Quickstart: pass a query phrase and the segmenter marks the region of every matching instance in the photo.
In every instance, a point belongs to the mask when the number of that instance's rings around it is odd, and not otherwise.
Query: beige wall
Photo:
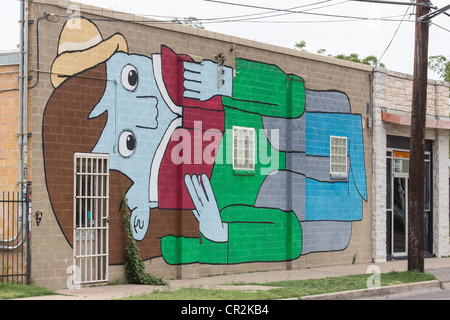
[[[386,80],[386,100],[389,101],[388,109],[398,111],[411,112],[413,82],[412,76],[388,70]],[[449,116],[448,99],[448,86],[442,81],[431,80],[428,82],[427,93],[427,110],[426,112],[428,116],[434,116],[447,117]]]

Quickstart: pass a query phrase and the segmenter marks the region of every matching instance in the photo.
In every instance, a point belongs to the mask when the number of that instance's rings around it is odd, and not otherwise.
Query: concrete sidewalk
[[[248,290],[267,290],[269,287],[259,286],[232,286],[233,283],[263,283],[275,281],[315,279],[348,275],[373,273],[369,267],[378,266],[381,273],[386,273],[392,271],[407,271],[407,260],[368,264],[341,265],[295,270],[286,270],[215,276],[211,276],[197,279],[169,280],[169,288],[174,289],[185,287],[193,287]],[[442,284],[446,289],[446,283],[450,283],[450,258],[431,258],[425,260],[425,271],[436,276],[440,281],[435,281],[371,289],[357,290],[350,292],[306,297],[301,299],[354,299],[368,297],[379,294],[396,293],[405,290],[422,290],[430,288],[437,288]],[[155,290],[164,290],[168,287],[124,284],[126,285],[112,285],[89,287],[78,289],[57,290],[58,295],[27,298],[25,300],[105,300],[116,299],[144,293],[149,293]]]

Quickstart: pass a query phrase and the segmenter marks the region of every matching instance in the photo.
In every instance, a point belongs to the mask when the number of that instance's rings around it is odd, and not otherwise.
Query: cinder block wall
[[[65,1],[37,1],[31,5],[35,21],[47,12],[60,16],[39,20],[39,47],[35,32],[31,31],[32,64],[36,67],[38,50],[40,77],[32,96],[33,164],[33,210],[44,213],[39,227],[33,222],[32,259],[32,279],[37,284],[58,288],[66,286],[73,255],[73,171],[67,163],[75,152],[110,152],[112,166],[110,192],[110,259],[109,280],[124,279],[124,233],[119,210],[124,187],[131,202],[136,194],[148,200],[148,189],[139,187],[140,176],[134,170],[140,170],[142,162],[128,168],[113,150],[113,143],[106,143],[113,118],[100,111],[107,111],[111,116],[113,101],[102,100],[110,91],[112,84],[105,80],[113,71],[115,62],[127,61],[136,68],[145,61],[139,74],[142,83],[158,69],[149,67],[161,54],[162,78],[168,94],[160,94],[183,108],[183,126],[191,133],[197,119],[203,121],[203,131],[222,125],[222,130],[231,129],[235,125],[255,128],[258,138],[270,139],[257,130],[264,128],[278,128],[280,133],[278,165],[280,173],[270,176],[251,171],[248,176],[239,175],[229,176],[233,169],[231,164],[208,166],[203,163],[201,169],[209,170],[209,176],[222,217],[230,227],[226,240],[216,233],[208,235],[209,228],[202,229],[192,211],[198,208],[189,203],[191,195],[185,186],[185,173],[202,173],[183,164],[175,169],[161,159],[158,183],[158,207],[150,207],[149,227],[139,244],[148,272],[170,278],[195,277],[224,273],[306,268],[313,266],[370,262],[372,257],[372,129],[367,127],[370,99],[370,67],[185,26],[155,23],[148,19],[110,11],[86,5],[79,5],[81,15],[93,22],[104,41],[117,33],[126,41],[126,50],[107,59],[97,58],[98,63],[70,75],[62,84],[52,82],[50,73],[61,60],[63,49],[57,50],[62,41],[78,42],[78,51],[84,53],[90,46],[78,38],[64,38],[62,31],[70,13],[69,6],[78,4]],[[227,81],[217,95],[205,100],[188,99],[178,94],[184,83],[172,84],[170,79],[182,80],[181,70],[202,60],[215,64],[211,70],[217,71],[217,55],[221,53],[225,54],[224,71],[238,67],[232,86]],[[342,182],[323,175],[329,168],[329,135],[337,134],[336,126],[349,123],[349,127],[341,125],[343,134],[352,143],[346,147],[352,151],[348,175]],[[133,114],[132,109],[139,107],[140,99],[116,106],[130,111],[123,114],[132,119],[148,119],[146,114]],[[158,127],[173,120],[162,112],[162,100],[158,100]],[[217,72],[204,79],[213,92],[217,87]],[[94,119],[86,120],[95,106],[103,106]],[[347,189],[355,173],[360,184]],[[258,103],[244,108],[240,102],[250,100]],[[281,226],[268,232],[264,227],[275,225],[274,220]],[[271,99],[279,99],[278,108],[271,106]],[[253,98],[245,85],[256,88]],[[275,205],[277,196],[287,200]],[[336,189],[340,182],[348,186],[344,189]],[[240,63],[247,66],[247,79]],[[328,147],[321,151],[317,149],[321,144]],[[312,244],[315,240],[321,242],[315,248]],[[315,166],[315,159],[325,167]],[[296,205],[306,209],[296,212]],[[282,149],[287,145],[298,149]],[[316,158],[308,158],[310,150]],[[66,60],[65,70],[71,69]],[[321,238],[313,238],[317,231]],[[230,246],[237,239],[237,247]],[[83,108],[92,103],[90,110]],[[327,135],[319,138],[313,134]],[[243,229],[233,229],[240,224]],[[122,118],[116,124],[121,127]],[[260,238],[244,238],[256,235]],[[333,210],[331,205],[340,204]]]

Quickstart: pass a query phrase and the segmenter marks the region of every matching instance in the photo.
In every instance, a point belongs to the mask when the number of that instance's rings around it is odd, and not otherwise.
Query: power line
[[[359,17],[334,20],[286,20],[282,21],[278,20],[261,20],[266,18],[250,19],[238,19],[222,20],[218,17],[216,20],[210,19],[196,19],[195,22],[203,23],[208,24],[231,23],[252,23],[275,24],[297,24],[320,23],[340,23],[345,22],[368,21],[398,22],[402,20],[396,18],[402,16],[387,16],[389,17],[370,18],[360,19]],[[170,24],[174,22],[171,20],[156,20],[158,19],[150,20],[119,20],[112,18],[89,18],[93,21],[116,22],[126,22],[147,24],[151,25],[164,24]],[[188,18],[167,17],[167,18],[176,19],[181,22],[190,22],[192,21]],[[69,16],[58,15],[58,17],[63,18],[69,18]],[[144,17],[159,17],[152,15],[147,15]],[[409,22],[414,22],[412,21],[406,21]]]
[[[267,12],[225,17],[201,18],[197,18],[196,21],[207,24],[218,23],[243,22],[252,22],[252,20],[257,20],[299,13],[308,14],[307,11],[316,10],[343,4],[351,0],[347,0],[336,3],[329,4],[313,8],[306,9],[301,11],[296,11],[296,9],[311,7],[330,2],[335,0],[323,0],[308,4],[285,9],[257,7],[257,9],[269,11]],[[185,21],[190,22],[187,18],[168,16],[145,14],[138,14],[139,16],[148,17],[159,19],[170,19],[170,21],[161,21],[158,23],[172,23],[174,19],[183,22]],[[290,21],[286,22],[272,21],[265,21],[265,23],[304,23],[303,21]],[[359,17],[352,17],[348,16],[344,18],[351,19],[353,22],[361,18]],[[103,9],[92,8],[93,11],[102,11]],[[308,13],[310,14],[322,16],[324,14],[312,13]],[[370,20],[373,18],[363,18],[363,20]],[[316,23],[329,22],[321,20]],[[20,2],[24,0],[16,0]],[[338,21],[330,21],[333,22],[340,22]],[[230,4],[237,5],[237,4],[230,3]],[[309,23],[311,22],[304,22]]]
[[[274,13],[279,11],[277,10],[273,10],[269,9],[268,12],[241,15],[225,17],[208,18],[198,19],[196,20],[205,23],[209,21],[218,22],[223,20],[229,23],[233,19],[239,19],[253,17],[255,17],[251,19],[265,18],[293,14],[291,13],[286,13],[274,15],[269,15]],[[175,18],[179,20],[184,21],[185,18],[169,16],[154,15],[146,14],[138,14],[145,17],[164,18],[175,19]],[[315,3],[306,5],[298,6],[287,9],[288,10],[292,10],[316,5],[333,1],[334,0],[324,0]],[[263,17],[263,15],[268,15],[268,16]],[[346,2],[350,0],[344,1]],[[235,21],[241,21],[237,20]],[[247,19],[242,19],[245,20]]]
[[[319,23],[334,23],[360,21],[383,21],[394,22],[401,21],[396,17],[403,17],[397,15],[371,18],[365,17],[339,16],[337,17],[345,17],[338,20],[317,20],[313,21],[297,20],[286,21],[274,20],[267,20],[265,19],[297,13],[302,13],[323,16],[338,16],[307,12],[309,10],[315,10],[338,5],[349,2],[351,0],[347,0],[314,8],[310,8],[303,11],[295,11],[293,10],[303,7],[308,7],[332,1],[334,0],[327,0],[325,1],[321,1],[310,4],[287,9],[265,8],[263,9],[270,11],[263,13],[257,13],[225,17],[203,18],[196,18],[196,22],[207,24],[230,23],[242,22],[247,23],[261,23],[284,24],[296,24]],[[190,22],[190,18],[145,14],[138,14],[139,16],[157,19],[152,21],[146,20],[120,20],[122,22],[131,22],[147,24],[166,24],[173,23],[174,18],[181,22]],[[113,18],[90,18],[94,21],[120,21]],[[103,9],[92,8],[93,11],[99,11]],[[63,18],[68,18],[68,16],[62,15],[57,16]],[[169,20],[159,20],[161,19],[171,19]],[[278,14],[273,14],[274,12],[278,12]]]
[[[397,5],[420,6],[432,8],[436,8],[429,4],[421,3],[409,2],[411,3],[404,2],[392,1],[374,0],[351,0],[349,1],[358,2],[374,3],[385,4]]]
[[[231,5],[254,8],[269,11],[267,12],[225,17],[201,18],[197,18],[196,21],[205,24],[231,23],[235,22],[254,23],[289,24],[329,23],[349,22],[358,21],[386,21],[395,22],[400,20],[394,18],[399,17],[400,16],[394,16],[374,18],[353,16],[348,16],[309,12],[311,11],[339,5],[352,1],[353,0],[347,0],[336,3],[329,3],[335,0],[327,0],[317,1],[313,3],[307,4],[286,9],[282,9],[249,5],[232,3],[224,1],[212,0],[202,0],[208,2],[212,2]],[[294,20],[290,21],[266,20],[270,18],[287,15],[291,15],[292,14],[305,14],[328,17],[335,17],[343,20],[327,20],[305,21]],[[168,21],[161,20],[157,21],[140,21],[134,20],[129,22],[135,22],[149,24],[160,24],[173,23],[174,18],[182,22],[189,22],[189,18],[182,18],[178,17],[144,14],[136,14],[140,16],[158,19],[171,19]],[[115,19],[94,19],[91,20],[102,21],[118,21]],[[104,9],[92,7],[91,10],[96,11],[101,11]],[[66,16],[60,15],[57,16],[64,18]],[[299,11],[300,8],[306,8],[306,9]],[[19,2],[25,0],[14,0]],[[324,3],[326,5],[319,6]]]
[[[288,15],[294,14],[294,12],[283,12],[285,13],[280,13],[271,15],[264,17],[257,17],[250,19],[234,20],[232,21],[243,22],[249,22],[250,20],[263,19]],[[299,6],[286,9],[291,11],[292,10],[307,7],[318,5],[323,3],[327,3],[332,1],[334,0],[327,0],[325,1],[321,1],[306,5]],[[306,11],[316,10],[320,9],[338,5],[345,3],[350,1],[351,0],[346,0],[338,3],[335,3],[322,6],[314,8],[303,10]],[[275,12],[279,12],[279,10],[278,9],[274,9],[267,13],[256,14],[244,15],[240,17],[251,16],[259,16],[263,14],[267,14]],[[221,19],[226,19],[224,18],[218,18]],[[231,21],[226,21],[229,22]]]
[[[447,29],[433,22],[430,22],[431,24],[439,28],[444,30],[445,31],[450,32],[450,29]]]
[[[268,18],[289,15],[293,14],[292,12],[288,12],[273,14],[274,13],[279,12],[279,10],[268,9],[268,12],[262,13],[258,13],[242,15],[228,17],[212,18],[201,19],[197,19],[197,21],[201,21],[203,23],[209,23],[210,20],[212,24],[213,23],[226,22],[241,22],[245,21],[246,22],[251,20],[262,19],[266,19]],[[330,2],[334,0],[323,0],[315,3],[288,8],[287,10],[291,10],[308,7]],[[347,0],[337,4],[330,4],[326,6],[310,9],[308,10],[313,10],[326,7],[331,6],[337,5],[349,1]],[[172,17],[165,17],[170,18],[175,19]],[[254,18],[248,18],[252,16]],[[268,16],[261,16],[266,15]],[[176,18],[179,19],[181,18]]]
[[[272,10],[282,12],[286,12],[298,14],[314,15],[319,16],[330,17],[339,18],[350,19],[371,20],[371,18],[363,17],[351,16],[341,15],[329,14],[321,13],[309,12],[305,10],[303,11],[299,11],[287,9],[283,9],[271,8],[253,5],[245,4],[233,3],[225,1],[215,0],[203,0],[203,1],[222,4],[242,7],[259,9],[264,10]]]
[[[410,10],[411,6],[408,6],[408,7],[403,17],[393,35],[389,43],[379,59],[378,60],[377,64],[374,66],[373,70],[375,70],[375,69],[381,61],[381,60],[384,56],[387,51],[391,45],[400,28],[400,27],[402,24],[407,15],[409,10]]]

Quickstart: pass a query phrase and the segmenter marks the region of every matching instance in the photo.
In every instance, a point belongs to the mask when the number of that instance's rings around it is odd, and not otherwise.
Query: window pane
[[[254,128],[237,128],[235,127],[233,131],[234,134],[233,141],[234,142],[233,147],[234,148],[233,153],[234,157],[233,166],[234,169],[250,170],[254,170],[254,149],[255,143],[254,141],[255,137]]]
[[[347,137],[342,137],[330,136],[330,174],[347,174]]]

